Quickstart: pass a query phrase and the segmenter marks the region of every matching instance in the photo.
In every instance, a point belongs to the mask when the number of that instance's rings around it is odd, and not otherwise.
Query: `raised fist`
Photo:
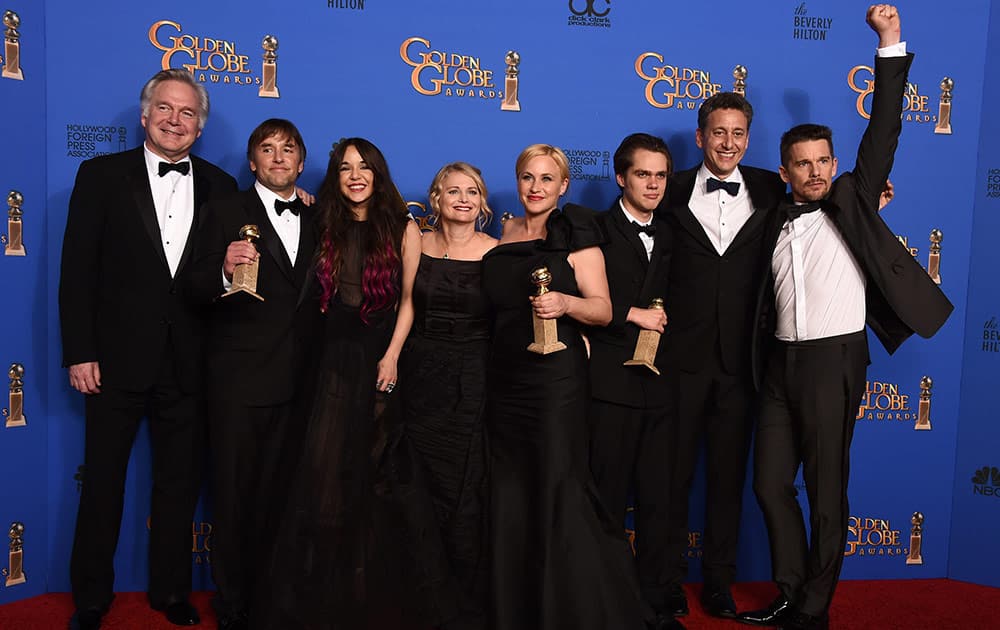
[[[900,40],[900,22],[898,10],[894,5],[884,4],[878,4],[876,5],[871,5],[867,11],[866,20],[870,27],[879,35],[880,39],[879,47],[884,47],[898,43]]]

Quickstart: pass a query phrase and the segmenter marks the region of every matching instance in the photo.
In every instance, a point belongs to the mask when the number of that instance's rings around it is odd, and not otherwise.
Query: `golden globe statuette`
[[[5,425],[6,428],[18,427],[26,425],[26,418],[23,412],[23,386],[24,366],[18,363],[12,363],[9,369],[8,374],[10,380],[9,391],[9,407],[2,410],[3,414],[7,419]]]
[[[923,565],[922,550],[922,527],[924,520],[924,516],[919,512],[915,512],[911,519],[911,530],[909,551],[906,561],[906,565]]]
[[[630,366],[634,365],[645,366],[655,374],[659,376],[660,372],[654,364],[661,336],[660,332],[653,330],[646,330],[644,329],[640,331],[632,360],[625,361],[623,366]],[[663,310],[664,306],[664,302],[662,298],[654,298],[648,307],[651,309]]]
[[[519,53],[512,50],[506,53],[505,58],[506,67],[505,74],[505,81],[504,98],[501,105],[501,111],[520,111],[520,105],[518,97],[518,79],[520,59]]]
[[[928,376],[923,376],[920,381],[920,392],[918,406],[918,418],[914,426],[914,430],[932,430],[930,419],[931,401],[931,389],[933,386],[933,380]]]
[[[934,134],[952,134],[951,120],[951,110],[952,92],[954,85],[954,81],[948,77],[944,77],[939,85],[941,92],[939,103],[939,111],[936,125],[934,129]]]
[[[534,342],[527,347],[529,351],[543,355],[562,350],[567,347],[564,343],[558,340],[557,324],[555,319],[543,319],[538,317],[536,313],[532,311],[534,338]],[[536,296],[541,296],[548,292],[548,286],[552,280],[552,276],[547,267],[541,267],[531,271],[531,281],[537,288]]]
[[[23,539],[24,527],[23,523],[14,521],[11,525],[8,532],[9,544],[9,567],[2,570],[2,574],[6,577],[5,586],[8,587],[24,583],[26,582],[26,577],[23,571]]]
[[[2,77],[18,80],[24,80],[23,73],[20,67],[20,52],[19,45],[20,35],[17,29],[20,24],[20,19],[17,13],[7,9],[2,16],[3,24],[7,27],[4,36],[5,62],[1,73]]]
[[[225,297],[240,293],[245,293],[263,302],[263,297],[256,293],[259,268],[259,258],[254,261],[237,265],[234,270],[231,288],[220,297]],[[257,225],[244,225],[239,231],[239,238],[245,240],[251,244],[261,236]]]
[[[733,88],[733,92],[742,96],[745,96],[746,90],[746,78],[748,74],[747,68],[742,65],[736,65],[733,71],[734,83]]]
[[[276,84],[276,51],[278,47],[278,39],[272,35],[269,34],[264,36],[262,43],[262,47],[264,51],[263,57],[262,74],[262,82],[258,92],[258,97],[279,98],[279,91]]]
[[[4,244],[4,255],[9,256],[26,256],[26,251],[23,244],[22,219],[22,213],[23,195],[19,192],[15,190],[11,190],[7,197],[7,203],[9,207],[8,214],[8,234],[1,240]]]
[[[933,229],[930,234],[930,245],[927,270],[930,277],[937,284],[941,284],[940,267],[940,259],[941,243],[943,239],[943,232],[937,229]]]

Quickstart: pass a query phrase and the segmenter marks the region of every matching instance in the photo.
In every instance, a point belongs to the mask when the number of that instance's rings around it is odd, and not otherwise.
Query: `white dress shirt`
[[[778,239],[772,258],[772,271],[775,282],[775,301],[777,316],[776,338],[786,341],[808,341],[857,332],[864,329],[866,316],[865,289],[866,281],[864,273],[831,218],[822,209],[798,216],[794,221],[786,220]],[[906,54],[905,41],[895,45],[878,49],[877,54],[881,57],[902,56]]]
[[[279,199],[283,201],[291,201],[297,198],[294,192],[289,199],[283,199],[258,181],[255,181],[255,189],[263,204],[271,224],[277,233],[293,266],[296,262],[300,236],[300,217],[286,210],[279,216],[275,208],[275,201]]]
[[[645,248],[647,256],[647,260],[651,260],[651,255],[654,243],[654,237],[644,232],[639,232],[638,235]],[[635,218],[627,211],[622,200],[619,198],[619,205],[626,218],[629,223],[645,227],[651,225],[652,219],[646,222],[642,222]]]
[[[167,172],[162,178],[159,174],[159,163],[167,161],[153,153],[144,144],[144,154],[150,186],[160,232],[161,240],[171,276],[175,275],[191,230],[194,216],[194,186],[193,163],[187,175],[174,171]],[[178,162],[191,162],[188,156]]]
[[[724,253],[754,211],[740,169],[736,169],[723,181],[740,183],[738,194],[733,196],[721,189],[711,192],[707,192],[707,179],[714,176],[703,163],[697,172],[689,204],[689,208],[704,230],[710,241],[720,255]]]

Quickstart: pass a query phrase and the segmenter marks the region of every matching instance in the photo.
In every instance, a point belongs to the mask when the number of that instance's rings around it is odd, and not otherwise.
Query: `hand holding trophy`
[[[532,313],[534,334],[534,342],[527,347],[529,351],[543,355],[565,349],[566,345],[558,340],[557,324],[555,319],[542,319],[533,309]],[[549,292],[548,286],[552,281],[552,276],[547,267],[540,267],[531,272],[531,282],[537,287],[536,296],[540,296]]]
[[[259,260],[255,258],[249,262],[237,264],[233,272],[232,287],[220,297],[227,297],[239,293],[245,293],[263,302],[263,297],[256,292],[259,269]],[[252,245],[260,236],[258,225],[245,225],[239,229],[239,238]]]

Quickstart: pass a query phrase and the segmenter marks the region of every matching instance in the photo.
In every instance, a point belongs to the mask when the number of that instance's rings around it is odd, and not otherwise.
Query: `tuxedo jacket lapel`
[[[253,188],[247,192],[246,204],[249,216],[254,224],[258,226],[261,237],[258,246],[265,251],[261,254],[270,256],[289,282],[294,282],[293,272],[290,259],[278,235],[271,222],[268,214],[258,194]]]
[[[169,273],[169,267],[163,247],[159,225],[148,176],[143,152],[140,148],[135,154],[135,158],[126,176],[126,183],[132,194],[138,212],[157,257],[162,264],[164,270]]]
[[[689,203],[694,187],[697,169],[693,169],[679,174],[670,181],[669,186],[674,187],[672,192],[668,190],[672,201],[670,210],[677,221],[679,227],[687,232],[699,243],[710,251],[715,252],[715,247],[711,242],[700,223],[690,210]]]
[[[610,211],[612,219],[612,227],[620,232],[625,240],[630,246],[637,258],[641,262],[643,270],[647,268],[649,260],[646,253],[646,249],[631,221],[625,215],[621,208],[620,203],[616,201],[613,205]]]
[[[296,261],[293,267],[293,278],[296,286],[302,287],[305,283],[307,275],[312,266],[313,255],[316,246],[315,227],[315,213],[312,207],[304,207],[300,214],[300,231],[298,252]]]

